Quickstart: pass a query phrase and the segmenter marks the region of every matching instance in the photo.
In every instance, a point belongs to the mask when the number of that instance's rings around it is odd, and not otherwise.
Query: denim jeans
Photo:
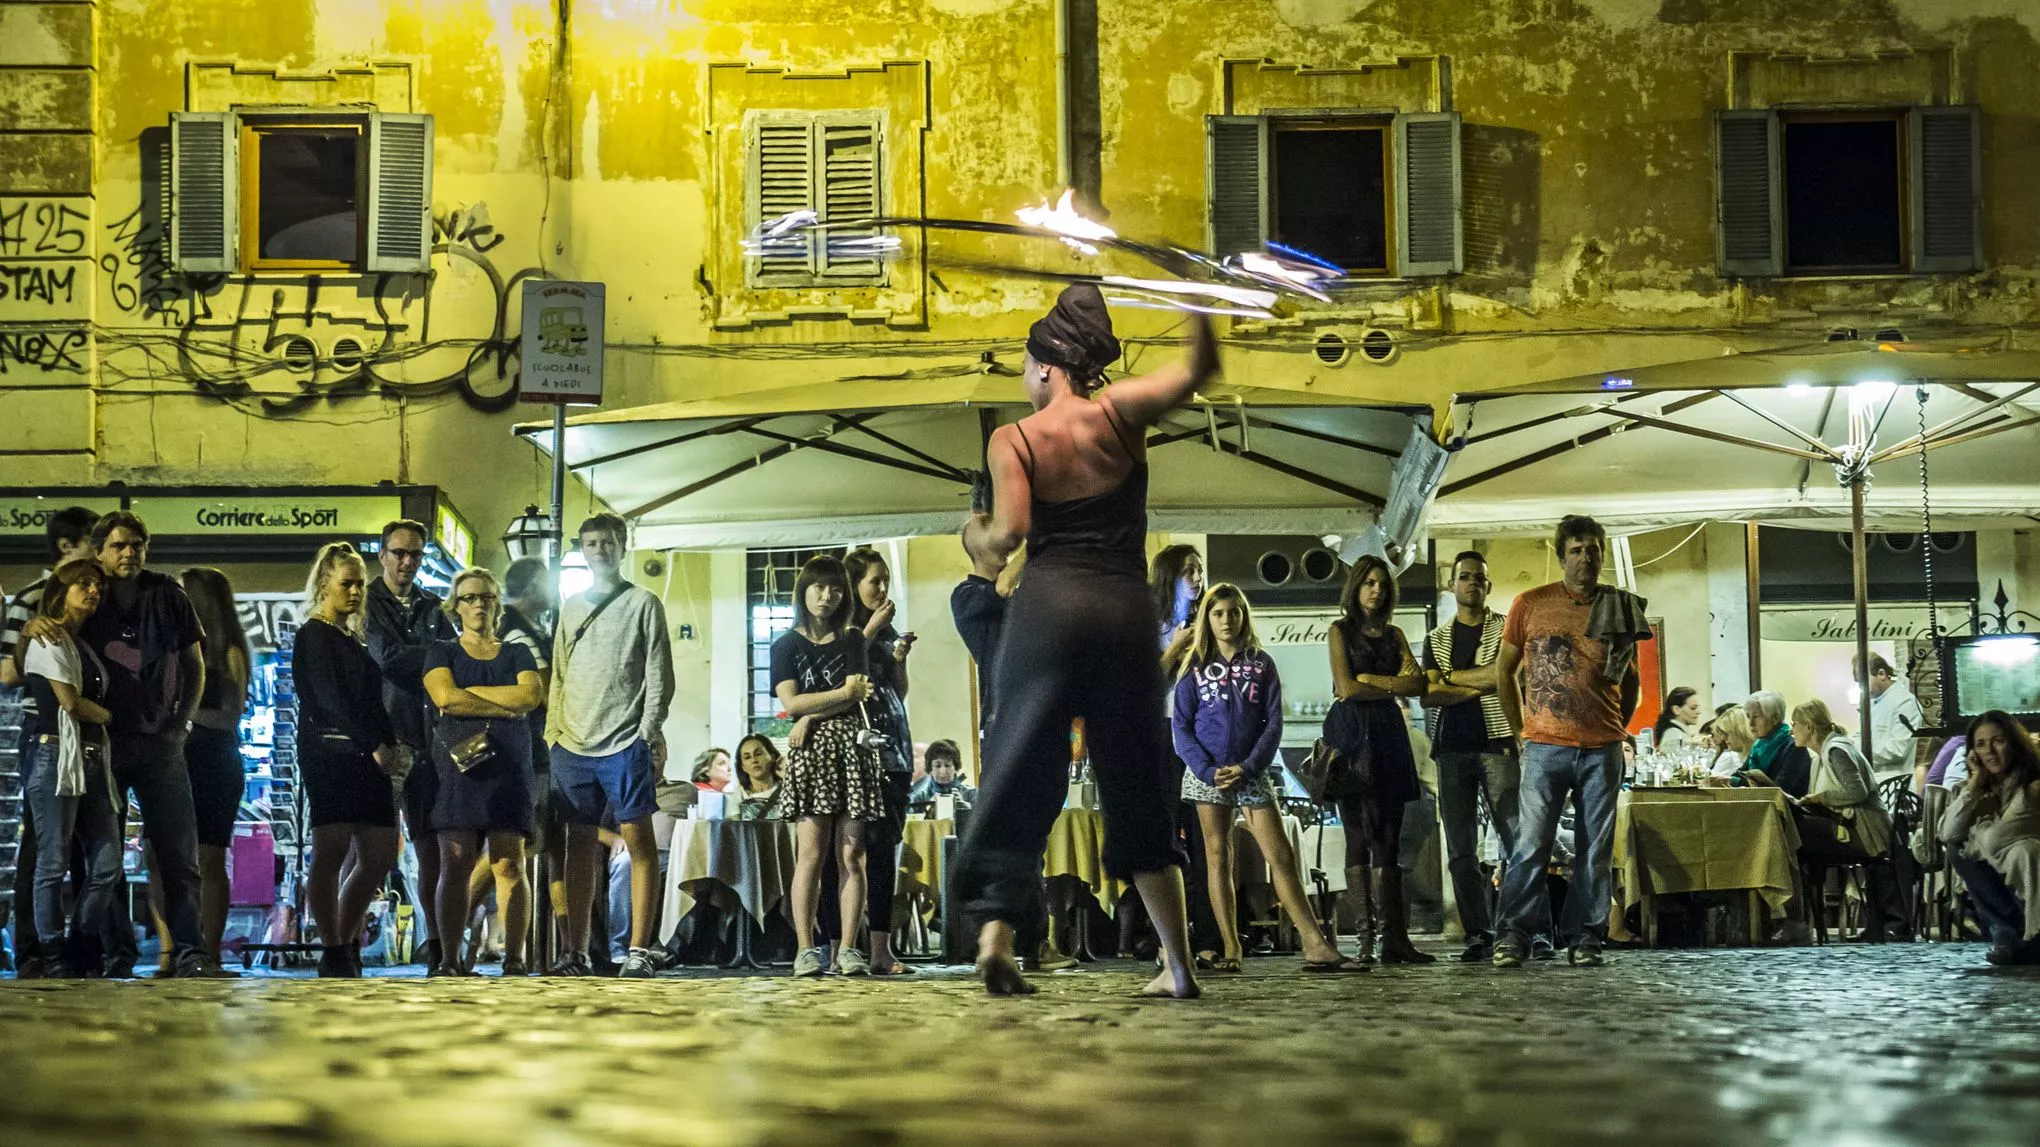
[[[1570,796],[1576,808],[1574,872],[1558,934],[1560,946],[1574,946],[1586,937],[1605,941],[1610,907],[1613,830],[1623,759],[1621,742],[1587,749],[1527,742],[1522,751],[1519,830],[1509,856],[1501,891],[1501,931],[1503,939],[1527,948],[1531,937],[1553,933],[1545,877],[1561,811]]]
[[[201,952],[198,913],[199,882],[196,819],[188,772],[184,764],[182,735],[115,734],[111,744],[116,802],[123,806],[131,790],[140,806],[144,837],[154,847],[155,868],[152,876],[162,884],[167,920],[174,950],[163,958],[178,966],[196,958]],[[123,902],[116,910],[124,909],[125,892],[115,898]]]
[[[1484,802],[1500,841],[1503,858],[1512,853],[1518,832],[1521,768],[1514,751],[1488,752],[1436,752],[1438,799],[1447,863],[1462,926],[1468,940],[1494,939],[1493,891],[1479,869],[1477,807]]]
[[[1985,861],[1969,857],[1954,859],[1953,867],[1963,880],[1979,923],[1993,943],[2011,946],[2019,945],[2024,938],[2025,909],[2001,874]]]
[[[59,746],[55,743],[28,744],[23,789],[27,813],[35,827],[33,925],[46,960],[65,954],[65,917],[62,893],[74,834],[83,839],[87,860],[87,883],[78,892],[76,915],[80,932],[98,932],[122,878],[122,837],[102,770],[87,769],[85,793],[81,796],[61,796],[57,794]],[[17,913],[27,918],[26,906],[17,906]],[[17,863],[30,863],[24,855]]]

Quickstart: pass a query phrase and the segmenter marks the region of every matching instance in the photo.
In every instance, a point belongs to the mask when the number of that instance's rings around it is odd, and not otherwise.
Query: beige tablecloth
[[[1103,868],[1104,827],[1102,815],[1094,810],[1066,808],[1060,814],[1051,831],[1044,862],[1044,875],[1049,878],[1065,877],[1074,879],[1086,886],[1107,915],[1113,914],[1119,901],[1131,885],[1107,876]]]
[[[949,819],[909,819],[903,827],[899,880],[896,895],[901,898],[920,897],[932,903],[939,900],[944,873],[942,850],[943,841],[955,834],[954,821]]]
[[[675,820],[668,860],[661,931],[668,940],[699,897],[706,897],[726,912],[740,906],[761,924],[788,894],[794,866],[794,825],[781,821],[741,821],[725,820]]]
[[[1625,907],[1641,900],[1646,891],[1655,895],[1710,890],[1755,889],[1774,913],[1782,914],[1797,885],[1799,835],[1785,794],[1774,787],[1624,791],[1618,800],[1613,849],[1617,901]]]

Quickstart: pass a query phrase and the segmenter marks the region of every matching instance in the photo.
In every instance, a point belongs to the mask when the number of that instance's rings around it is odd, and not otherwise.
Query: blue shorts
[[[618,824],[649,817],[656,811],[655,778],[650,745],[641,740],[616,753],[604,756],[585,756],[556,745],[550,751],[551,786],[562,807],[563,818],[572,824],[602,825],[607,811]]]

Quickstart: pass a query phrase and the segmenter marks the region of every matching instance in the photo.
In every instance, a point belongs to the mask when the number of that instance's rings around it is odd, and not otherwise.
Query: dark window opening
[[[1904,263],[1904,214],[1901,123],[1895,116],[1868,120],[1788,120],[1782,125],[1787,266],[1789,271],[1899,271]]]
[[[1387,129],[1385,125],[1346,127],[1276,127],[1274,143],[1274,202],[1270,229],[1276,242],[1308,253],[1352,272],[1386,273],[1389,266],[1389,234]]]
[[[259,128],[251,134],[259,150],[256,162],[256,227],[258,259],[287,262],[353,263],[361,257],[360,212],[364,143],[361,131],[348,127],[293,127]]]

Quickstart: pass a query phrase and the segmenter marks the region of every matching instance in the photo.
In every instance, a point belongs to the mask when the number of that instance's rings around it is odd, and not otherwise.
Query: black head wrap
[[[1121,344],[1113,333],[1111,320],[1101,291],[1093,284],[1079,283],[1064,288],[1050,312],[1031,327],[1025,348],[1037,362],[1063,368],[1079,383],[1092,383],[1101,377],[1105,368],[1121,356]]]

